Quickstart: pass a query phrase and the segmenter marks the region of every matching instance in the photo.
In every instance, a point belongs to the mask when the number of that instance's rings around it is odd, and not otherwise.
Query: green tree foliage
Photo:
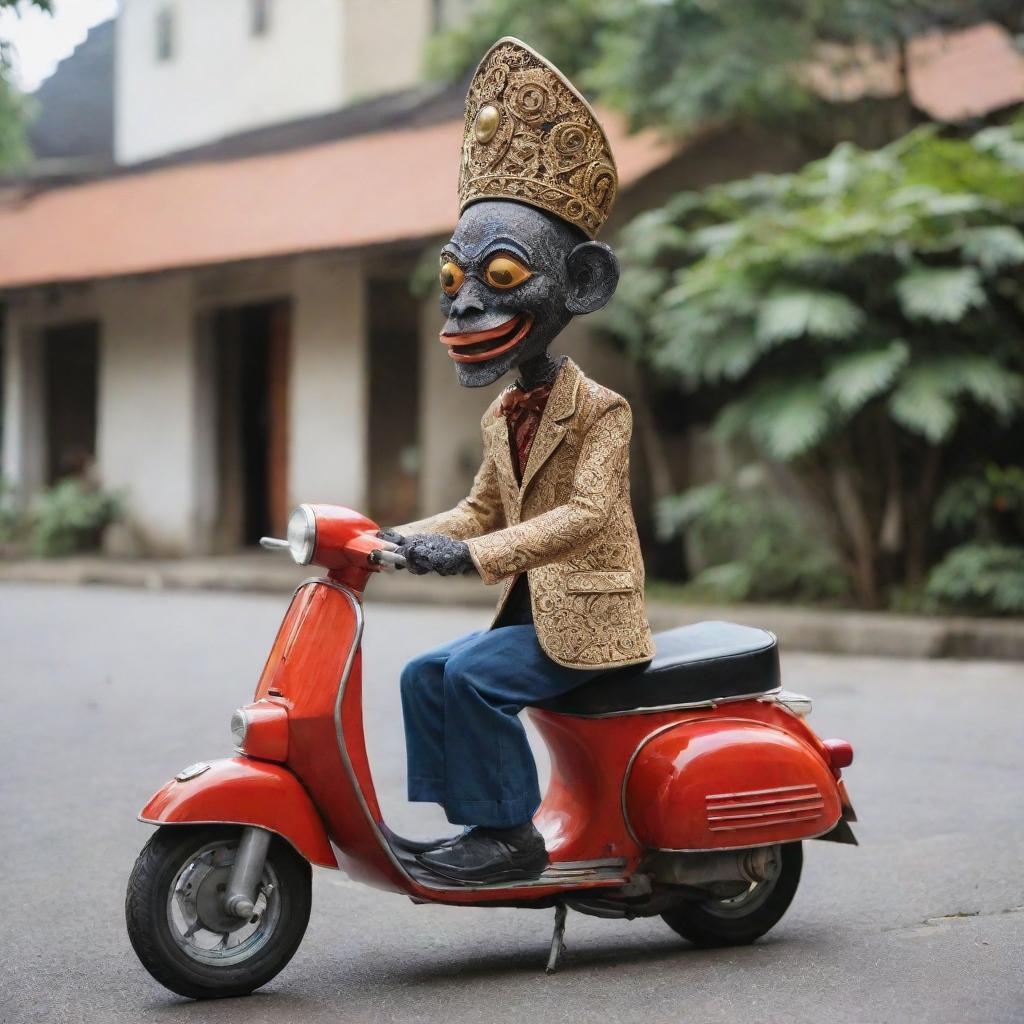
[[[789,463],[806,499],[818,506],[820,522],[832,525],[832,546],[862,604],[877,606],[891,587],[922,583],[932,548],[931,510],[944,467],[955,460],[964,429],[995,430],[1020,417],[1024,396],[1024,121],[1012,126],[987,129],[966,140],[947,138],[928,126],[875,153],[845,144],[793,175],[759,177],[674,197],[666,207],[640,215],[624,231],[622,291],[604,323],[633,357],[680,381],[680,386],[716,398],[715,428],[722,437],[753,442],[768,459]]]
[[[909,38],[928,29],[960,27],[987,20],[997,21],[1014,34],[1024,32],[1024,5],[1015,0],[697,0],[486,0],[473,13],[434,40],[428,54],[430,66],[441,76],[456,78],[470,70],[497,38],[512,33],[540,50],[583,87],[625,112],[634,125],[655,124],[682,132],[704,122],[753,117],[762,120],[807,115],[821,104],[802,71],[811,62],[835,64],[842,71],[866,55],[846,45],[865,41],[884,53],[899,53]],[[823,44],[839,44],[843,49],[823,49]]]
[[[11,46],[7,41],[0,39],[0,169],[20,164],[29,156],[24,133],[24,128],[28,114],[25,97],[16,89],[11,80],[12,57]],[[52,14],[52,0],[0,0],[0,12],[11,8],[16,12],[31,6]]]

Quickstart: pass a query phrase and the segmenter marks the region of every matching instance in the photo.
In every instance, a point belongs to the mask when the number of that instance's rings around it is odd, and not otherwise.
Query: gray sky
[[[0,39],[8,39],[14,50],[15,83],[25,91],[34,91],[43,79],[51,75],[59,61],[69,55],[84,39],[90,27],[115,15],[117,10],[117,0],[55,0],[52,17],[21,5],[21,17],[13,10],[7,9],[0,13]]]

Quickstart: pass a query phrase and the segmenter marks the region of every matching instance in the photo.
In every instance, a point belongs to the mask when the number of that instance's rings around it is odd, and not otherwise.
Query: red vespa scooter
[[[371,574],[402,559],[381,547],[376,524],[350,509],[302,504],[290,517],[286,541],[265,540],[265,546],[287,548],[298,564],[316,563],[329,571],[298,586],[259,681],[253,702],[235,712],[231,724],[237,756],[190,765],[162,788],[143,809],[139,819],[160,826],[140,853],[128,884],[126,911],[129,939],[146,969],[169,990],[195,999],[247,994],[269,981],[290,961],[304,934],[311,908],[311,864],[345,871],[351,878],[428,903],[556,909],[548,969],[554,971],[562,946],[566,909],[614,919],[659,915],[680,935],[701,946],[751,943],[782,918],[799,884],[804,838],[856,843],[848,822],[856,819],[839,774],[853,759],[848,742],[819,739],[804,722],[811,701],[781,689],[776,638],[766,631],[725,623],[699,623],[660,634],[651,665],[622,669],[530,711],[551,753],[551,782],[534,822],[545,837],[551,865],[538,879],[493,885],[459,884],[433,875],[414,858],[426,845],[400,838],[383,823],[368,764],[362,725],[362,592]]]

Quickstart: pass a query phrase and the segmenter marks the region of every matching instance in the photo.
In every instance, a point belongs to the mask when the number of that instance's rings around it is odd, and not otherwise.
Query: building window
[[[156,58],[158,62],[165,62],[170,60],[174,57],[175,28],[173,8],[169,5],[163,7],[158,11],[156,21]]]
[[[250,0],[250,36],[257,37],[266,35],[270,30],[271,0]]]

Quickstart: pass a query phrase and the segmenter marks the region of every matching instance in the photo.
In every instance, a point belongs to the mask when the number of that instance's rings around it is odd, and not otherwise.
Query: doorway
[[[216,543],[221,551],[256,546],[263,535],[284,536],[287,515],[288,372],[290,340],[290,319],[288,302],[277,301],[218,309],[212,317],[217,418],[217,508]]]
[[[96,455],[99,330],[97,322],[89,321],[46,328],[43,332],[43,375],[46,451],[45,479],[48,486],[68,477],[84,478],[91,474]]]
[[[368,490],[371,518],[385,526],[400,524],[417,518],[419,467],[419,408],[420,374],[419,326],[420,304],[410,292],[408,277],[369,280],[367,293],[368,321],[369,404],[368,413],[369,471]]]

